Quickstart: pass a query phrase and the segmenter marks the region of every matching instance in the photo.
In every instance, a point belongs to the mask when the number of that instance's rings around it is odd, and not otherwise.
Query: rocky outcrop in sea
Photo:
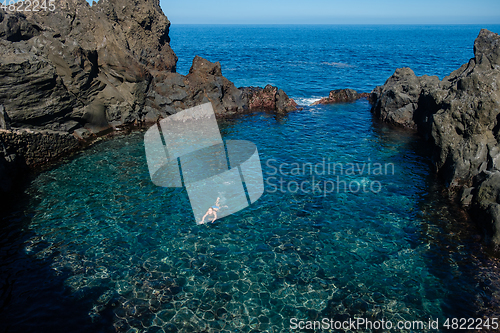
[[[463,206],[468,208],[474,218],[489,231],[488,234],[494,244],[500,245],[500,64],[500,36],[483,28],[474,43],[474,58],[442,80],[433,76],[417,77],[410,68],[397,69],[384,85],[375,88],[372,92],[373,105],[372,111],[375,116],[385,122],[398,126],[418,131],[432,147],[434,165],[438,173],[446,182],[452,193],[456,193]]]
[[[271,85],[267,85],[265,88],[257,87],[244,87],[240,88],[243,94],[243,98],[248,105],[249,109],[258,110],[268,110],[275,111],[279,113],[284,113],[296,110],[298,105],[293,99],[288,98],[287,94],[283,90]]]
[[[363,93],[359,93],[355,90],[351,89],[338,89],[330,91],[330,92],[328,97],[321,98],[321,99],[311,104],[312,106],[317,105],[328,104],[345,103],[349,103],[354,102],[362,98],[368,98],[371,94]]]
[[[251,93],[246,89],[239,89],[221,74],[221,65],[196,56],[188,75],[184,76],[176,73],[177,58],[170,46],[169,29],[170,23],[159,6],[159,0],[102,0],[90,6],[85,0],[59,0],[53,10],[23,13],[0,10],[0,195],[7,193],[20,169],[28,169],[56,160],[61,156],[82,147],[82,142],[92,141],[98,136],[125,126],[153,122],[187,108],[211,101],[218,117],[225,117],[261,107],[255,100],[273,99],[269,109],[278,112],[286,112],[296,109],[296,105],[283,91],[273,87],[277,92],[271,97],[265,88],[255,89]],[[29,153],[37,146],[41,153]]]

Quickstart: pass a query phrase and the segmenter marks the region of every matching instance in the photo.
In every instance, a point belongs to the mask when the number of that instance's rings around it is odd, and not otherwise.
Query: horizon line
[[[182,23],[175,23],[169,20],[172,25],[178,24],[189,25],[357,25],[376,26],[401,25],[405,26],[418,25],[426,25],[430,26],[435,25],[496,25],[500,26],[500,22],[498,23]]]

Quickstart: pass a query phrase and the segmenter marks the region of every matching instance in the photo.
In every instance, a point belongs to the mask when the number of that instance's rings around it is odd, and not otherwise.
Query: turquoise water
[[[419,321],[440,320],[440,331],[446,318],[498,317],[498,262],[485,256],[478,232],[460,211],[448,203],[439,182],[430,171],[430,160],[418,137],[386,127],[372,120],[367,102],[363,100],[350,104],[308,107],[285,116],[257,113],[219,122],[223,139],[248,140],[258,146],[266,189],[259,200],[246,209],[208,225],[195,225],[185,189],[156,188],[150,181],[144,150],[142,131],[96,144],[65,163],[36,177],[26,190],[26,202],[5,216],[0,239],[1,276],[0,321],[8,332],[290,332],[292,320],[320,320],[324,318],[343,321],[359,317],[374,321]],[[325,72],[325,77],[338,76],[344,78],[338,85],[349,86],[349,77],[358,75],[359,90],[378,83],[378,78],[367,77],[359,67],[330,67],[333,73]],[[285,70],[280,82],[295,98],[314,99],[315,85],[305,88],[302,78]],[[250,82],[259,82],[263,69],[271,68],[268,62],[256,56],[240,63],[241,68],[261,67],[256,76],[248,75]],[[172,39],[190,46],[191,33],[200,34],[205,28],[185,27],[183,40],[174,29]],[[230,44],[236,43],[230,27],[209,35]],[[325,39],[324,34],[341,33],[320,27],[316,32],[305,29],[303,40],[307,43],[312,32]],[[311,171],[306,165],[321,165],[324,161],[336,174]],[[375,29],[368,40],[390,36]],[[186,46],[182,52],[174,48],[181,59],[194,50]],[[313,193],[309,187],[313,175],[320,186]],[[448,70],[436,62],[434,72],[439,75]],[[246,30],[245,44],[252,40],[253,29]],[[421,63],[432,63],[423,52],[418,58]],[[373,67],[382,66],[375,56],[369,59]],[[279,67],[268,72],[277,79],[281,71]],[[387,47],[387,40],[381,46],[380,55]],[[270,45],[261,43],[259,48],[268,49]],[[367,35],[363,27],[357,35]],[[248,82],[241,76],[236,83]],[[346,42],[346,48],[359,49]],[[213,50],[207,41],[206,52]],[[391,65],[400,63],[386,59]]]

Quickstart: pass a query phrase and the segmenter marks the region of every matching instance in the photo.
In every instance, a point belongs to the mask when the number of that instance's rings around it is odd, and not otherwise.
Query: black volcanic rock
[[[313,105],[328,104],[345,103],[349,103],[354,102],[363,97],[368,97],[368,94],[364,93],[359,93],[352,89],[338,89],[330,91],[330,92],[328,97],[322,98],[318,101],[311,104]]]
[[[197,56],[193,59],[193,63],[188,75],[186,76],[192,97],[191,101],[195,103],[191,106],[207,101],[211,101],[217,113],[222,114],[233,114],[237,112],[241,112],[248,108],[247,104],[243,99],[242,93],[229,80],[222,76],[220,62],[212,63],[207,60]]]
[[[21,13],[16,12],[10,13],[5,13],[0,10],[0,39],[4,39],[11,42],[18,42],[24,40],[28,40],[33,37],[40,33],[41,28],[35,24],[27,21],[25,16]]]
[[[471,210],[476,217],[480,218],[490,235],[492,235],[492,240],[494,244],[500,244],[500,206],[498,202],[500,195],[500,172],[490,172],[486,171],[477,176],[475,180],[474,195],[472,199],[472,208]]]
[[[43,126],[52,123],[63,126],[67,122],[71,120],[70,115],[74,108],[83,107],[82,103],[69,92],[63,81],[57,74],[57,70],[47,58],[34,54],[18,52],[24,51],[22,47],[17,46],[12,49],[4,49],[0,62],[0,100],[14,127],[35,126]]]
[[[424,77],[418,78],[410,68],[401,68],[396,70],[394,74],[390,77],[382,87],[378,87],[371,93],[376,95],[376,100],[371,111],[382,121],[408,128],[416,129],[417,125],[415,121],[415,112],[417,109],[420,96],[422,90],[421,85],[421,80],[430,80],[435,79],[437,84],[439,80],[437,77],[433,78]]]
[[[474,49],[475,59],[478,64],[483,64],[486,69],[488,65],[493,69],[496,65],[500,65],[500,40],[498,34],[492,32],[485,29],[482,29],[474,44]]]
[[[6,113],[5,113],[3,105],[0,105],[0,129],[9,130],[10,128],[10,119]]]
[[[149,69],[175,71],[177,58],[169,45],[170,40],[169,35],[170,22],[163,13],[159,5],[159,0],[102,0],[91,6],[84,0],[58,0],[55,11],[27,12],[28,18],[46,30],[51,30],[62,38],[74,40],[85,50],[97,50],[103,64],[110,61],[114,66],[125,65],[137,65],[124,63],[118,64],[112,62],[124,59],[125,54]]]
[[[489,196],[484,193],[493,193],[500,184],[496,181],[500,168],[500,85],[500,36],[487,30],[482,29],[473,46],[475,57],[441,81],[436,77],[418,77],[409,69],[398,69],[383,86],[375,88],[371,94],[376,98],[372,111],[378,118],[391,124],[417,130],[433,146],[433,160],[437,171],[445,180],[452,190],[459,189],[468,196],[473,196],[472,200],[462,198],[463,203],[473,202],[474,208],[488,216],[480,219],[492,230],[495,244],[500,244],[500,222],[493,222],[499,214],[493,212],[500,211],[500,197],[493,195]]]
[[[84,0],[61,0],[53,11],[22,14],[0,11],[0,50],[2,54],[0,61],[0,101],[11,120],[12,127],[71,132],[83,126],[94,133],[125,124],[156,121],[160,118],[198,104],[210,101],[219,115],[232,114],[250,109],[248,96],[222,75],[220,64],[196,56],[188,76],[183,76],[175,72],[177,58],[170,47],[168,34],[170,23],[159,7],[159,0],[132,1],[128,0],[103,0],[91,6]],[[277,101],[272,108],[281,111],[290,109],[286,93],[277,91]]]
[[[191,107],[204,103],[211,102],[214,107],[216,113],[221,116],[225,116],[244,111],[248,109],[247,103],[243,98],[242,92],[237,89],[232,82],[228,80],[222,75],[220,63],[213,63],[203,58],[196,56],[193,60],[192,66],[187,76],[183,76],[177,73],[166,73],[156,76],[153,81],[153,87],[148,93],[144,109],[145,115],[144,121],[155,121],[158,119]]]
[[[268,84],[265,88],[257,87],[243,87],[239,88],[243,95],[243,98],[248,106],[249,110],[271,110],[280,113],[284,113],[297,110],[297,103],[293,99],[289,98],[285,92],[277,87]]]

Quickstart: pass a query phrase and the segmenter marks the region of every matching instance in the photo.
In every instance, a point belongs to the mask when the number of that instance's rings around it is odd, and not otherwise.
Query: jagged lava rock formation
[[[271,85],[267,85],[265,88],[255,87],[243,87],[239,89],[243,92],[243,97],[248,103],[249,109],[262,110],[272,110],[280,113],[284,113],[296,110],[298,105],[294,100],[289,98],[283,90]]]
[[[330,91],[329,96],[321,99],[311,104],[311,106],[317,105],[328,104],[345,103],[349,103],[354,102],[361,98],[368,98],[371,94],[363,93],[359,93],[355,90],[351,89],[338,89]]]
[[[375,88],[372,92],[374,103],[372,111],[376,117],[391,124],[416,130],[431,144],[433,151],[433,161],[437,171],[445,180],[450,189],[458,193],[461,203],[470,209],[472,216],[488,230],[494,244],[500,245],[500,53],[500,36],[483,28],[474,43],[474,58],[440,81],[437,77],[422,76],[418,77],[408,68],[398,69],[383,86]]]
[[[0,194],[7,192],[18,168],[33,167],[52,161],[79,147],[79,141],[92,140],[95,136],[118,128],[123,125],[151,122],[201,103],[212,102],[218,116],[228,116],[256,108],[251,100],[273,98],[275,112],[295,110],[293,101],[280,90],[279,97],[267,95],[262,88],[250,92],[237,88],[222,75],[220,64],[196,57],[188,75],[183,76],[175,72],[177,58],[170,46],[169,29],[170,23],[159,6],[159,0],[102,0],[90,6],[85,0],[61,0],[56,3],[54,11],[45,11],[20,13],[0,10]],[[44,153],[33,153],[36,143]]]

